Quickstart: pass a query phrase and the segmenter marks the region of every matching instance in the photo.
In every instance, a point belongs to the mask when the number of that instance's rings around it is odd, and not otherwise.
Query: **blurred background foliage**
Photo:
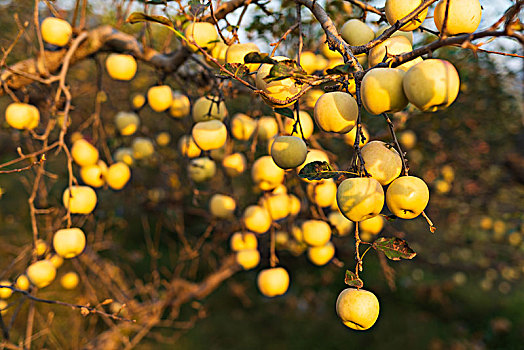
[[[381,312],[376,325],[367,332],[355,332],[342,325],[335,314],[335,298],[344,287],[344,269],[332,264],[322,267],[313,266],[304,255],[296,256],[287,251],[279,252],[280,263],[291,272],[291,288],[285,296],[270,300],[261,296],[254,285],[258,270],[238,273],[204,301],[185,306],[181,319],[198,319],[196,324],[180,322],[181,333],[175,346],[180,349],[338,349],[343,347],[377,349],[521,349],[524,342],[524,140],[522,102],[522,75],[502,72],[488,55],[454,48],[439,50],[434,56],[450,60],[460,72],[461,92],[454,104],[445,111],[424,114],[411,108],[393,117],[400,133],[410,129],[418,140],[407,156],[412,174],[422,177],[431,187],[431,200],[427,211],[437,227],[436,233],[431,234],[424,219],[388,221],[381,235],[405,238],[419,255],[411,261],[387,262],[395,271],[395,288],[388,285],[376,253],[366,255],[362,276],[366,288],[374,292],[380,300]],[[211,185],[198,185],[198,195],[190,188],[186,174],[187,161],[176,152],[176,140],[190,128],[189,120],[178,121],[145,108],[139,113],[142,121],[138,136],[153,137],[161,131],[169,131],[173,139],[167,147],[158,147],[154,157],[133,167],[132,185],[120,192],[98,191],[99,204],[93,217],[73,219],[88,233],[88,246],[116,264],[129,280],[136,280],[141,293],[150,296],[163,291],[152,291],[152,266],[166,276],[178,266],[179,239],[171,223],[183,220],[190,240],[196,241],[206,229],[208,195],[224,186],[234,187],[242,208],[257,201],[249,173],[230,184],[221,173]],[[0,270],[5,269],[31,240],[27,198],[33,174],[0,175],[1,198],[0,203]],[[110,151],[130,143],[133,138],[119,136],[111,122],[118,111],[131,109],[130,95],[144,92],[163,77],[142,63],[137,76],[130,84],[112,81],[104,72],[100,77],[107,100],[102,103],[102,117]],[[74,95],[71,132],[80,130],[93,111],[94,101],[98,93],[96,66],[103,64],[103,53],[71,67],[68,77]],[[71,347],[82,342],[83,336],[104,328],[105,324],[94,317],[84,320],[68,309],[39,305],[42,323],[49,323],[57,343],[70,341]],[[208,72],[190,60],[176,77],[165,77],[165,81],[194,100],[209,91]],[[18,31],[12,14],[17,13],[21,22],[31,21],[33,1],[4,2],[0,2],[0,47],[8,47]],[[189,275],[197,279],[216,266],[228,252],[227,235],[220,222],[208,240],[212,242],[199,263],[186,266]],[[254,18],[245,31],[255,31],[260,40],[275,41],[294,20],[294,4],[284,1],[284,8],[278,20]],[[229,113],[243,112],[253,116],[269,115],[271,111],[260,99],[237,91],[225,95]],[[48,170],[58,176],[48,180],[52,185],[47,202],[38,205],[61,208],[61,192],[66,185],[67,173],[62,156],[48,161]],[[17,146],[32,148],[27,136],[2,124],[0,131],[0,164],[15,157]],[[337,166],[345,168],[354,153],[339,137],[319,133],[315,138],[321,145],[338,156]],[[74,291],[64,291],[55,283],[39,293],[40,297],[85,303],[85,285]],[[350,236],[335,238],[337,257],[348,268],[354,268],[354,239]],[[36,54],[34,30],[30,30],[9,56],[8,63]],[[373,139],[390,140],[383,119],[365,114],[364,121]],[[163,27],[151,26],[153,46],[173,50],[178,44]],[[320,44],[319,28],[306,22],[305,31],[311,33],[305,45],[314,50]],[[88,26],[113,22],[114,13],[97,14],[91,11]],[[173,344],[165,345],[152,336],[140,345],[141,349],[172,349]],[[58,220],[43,225],[42,236],[50,243],[54,227],[61,225]],[[268,238],[261,238],[262,268],[268,265]],[[330,8],[338,22],[346,21],[347,15],[333,2]],[[122,25],[121,30],[139,35],[145,34],[142,26]],[[251,143],[236,143],[235,151],[250,150]],[[40,105],[45,105],[47,87],[33,87],[29,89],[42,89]],[[24,330],[23,308],[15,329]],[[0,100],[0,110],[4,110],[10,99],[4,95]],[[154,330],[159,338],[173,331]],[[262,154],[264,145],[258,145],[257,154]],[[180,207],[187,208],[182,218]],[[84,135],[93,137],[86,128]],[[52,118],[43,111],[43,118]]]

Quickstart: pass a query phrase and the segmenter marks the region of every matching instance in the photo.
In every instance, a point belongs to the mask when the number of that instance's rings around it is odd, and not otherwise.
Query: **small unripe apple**
[[[354,146],[356,138],[357,127],[355,126],[353,129],[344,135],[344,142],[348,145],[352,147]],[[359,138],[359,147],[361,147],[368,143],[370,139],[370,137],[369,133],[364,125],[362,125],[361,131],[362,133]],[[365,139],[361,138],[363,133]]]
[[[193,121],[196,122],[213,119],[217,119],[221,121],[227,116],[228,112],[224,101],[220,101],[220,98],[217,96],[203,96],[197,99],[193,105],[192,114]]]
[[[190,135],[182,135],[179,140],[178,143],[178,148],[181,154],[186,157],[190,158],[194,158],[199,156],[201,154],[201,150],[197,145],[193,139],[194,138]]]
[[[188,170],[189,176],[193,181],[197,183],[207,181],[214,177],[216,172],[216,165],[214,161],[206,157],[201,157],[203,158],[198,158],[192,159],[189,165]]]
[[[271,69],[275,66],[272,64],[262,64],[257,72],[255,82],[258,89],[262,90],[271,97],[283,102],[295,96],[300,92],[302,88],[301,84],[297,83],[295,79],[289,78],[268,82],[264,79],[269,76]],[[289,60],[289,58],[282,56],[277,56],[272,59],[279,61]],[[276,105],[262,95],[265,102],[272,107]],[[283,105],[278,105],[278,107],[286,107],[291,105],[295,102],[291,102]]]
[[[285,294],[289,287],[290,278],[288,272],[284,268],[280,267],[275,267],[266,269],[260,271],[257,277],[257,285],[260,292],[264,295],[268,297],[272,297],[279,296]]]
[[[193,51],[198,51],[198,47],[191,43],[194,42],[199,46],[205,50],[211,50],[214,48],[219,37],[216,29],[214,25],[208,22],[191,22],[185,29],[184,33],[186,38],[188,39],[188,43],[189,48]]]
[[[314,124],[312,119],[308,112],[300,110],[298,116],[300,121],[300,125],[297,124],[296,130],[294,135],[307,139],[313,134],[314,130]],[[291,134],[293,133],[293,127],[297,119],[285,118],[284,121],[284,129],[286,133]]]
[[[40,114],[38,109],[34,106],[29,104],[23,103],[19,103],[15,102],[8,105],[5,111],[5,117],[7,124],[16,129],[34,129],[38,124],[40,120]]]
[[[222,160],[222,165],[226,174],[231,177],[235,177],[240,175],[246,170],[247,166],[247,161],[245,156],[241,153],[234,153],[227,156]]]
[[[97,188],[103,186],[105,182],[105,176],[107,172],[107,166],[101,159],[95,164],[81,167],[80,171],[80,175],[84,183],[89,186]]]
[[[131,112],[126,112],[120,111],[115,116],[115,124],[121,135],[127,136],[132,135],[136,132],[140,124],[140,120],[139,116],[135,113]]]
[[[60,283],[63,288],[68,290],[72,290],[76,288],[79,282],[79,278],[78,274],[72,271],[70,271],[63,275],[60,280]]]
[[[447,61],[439,59],[427,59],[415,65],[405,74],[403,82],[404,91],[409,101],[422,111],[433,112],[446,108],[453,103],[458,95],[460,87],[460,79],[457,71],[453,65]]]
[[[193,139],[199,148],[205,151],[221,148],[225,143],[227,139],[227,129],[225,124],[218,120],[214,119],[212,120],[202,121],[195,124],[192,129],[192,135]]]
[[[290,194],[288,195],[289,203],[289,215],[291,216],[295,216],[299,214],[301,209],[301,202],[299,198],[295,195],[294,194]]]
[[[307,194],[309,199],[320,207],[324,208],[330,206],[336,198],[337,187],[333,179],[325,179],[318,182],[309,183],[307,187]]]
[[[406,107],[408,102],[403,89],[403,79],[405,72],[399,69],[393,68],[380,68],[369,71],[364,77],[362,81],[361,90],[362,103],[367,111],[372,114],[377,115],[384,113],[392,113],[400,111]]]
[[[209,204],[209,208],[212,215],[218,218],[225,219],[232,217],[236,208],[236,201],[231,197],[226,195],[218,194],[214,194],[210,199]]]
[[[169,110],[171,116],[177,119],[181,119],[190,114],[191,110],[191,106],[189,98],[185,95],[179,92],[173,92],[173,100],[171,106]]]
[[[115,161],[120,161],[125,163],[131,167],[134,163],[133,150],[130,148],[126,147],[122,147],[122,148],[117,149],[114,154],[114,157]]]
[[[110,77],[116,80],[128,81],[132,79],[135,75],[137,70],[137,63],[134,57],[130,55],[126,54],[121,54],[111,53],[107,58],[105,62],[106,69]]]
[[[53,246],[56,253],[60,256],[67,259],[73,258],[81,254],[85,248],[86,242],[85,234],[81,229],[77,228],[70,228],[66,229],[61,229],[57,231],[54,235],[53,240]]]
[[[429,201],[429,190],[425,182],[420,178],[412,176],[403,176],[398,178],[389,185],[386,194],[386,203],[390,211],[399,218],[406,219],[412,219],[420,215],[427,205]]]
[[[99,153],[97,149],[90,143],[84,139],[79,139],[73,143],[71,150],[71,155],[74,161],[81,167],[96,164],[99,158]]]
[[[387,53],[389,56],[396,55],[406,53],[412,51],[412,44],[406,37],[402,36],[392,36],[370,50],[368,57],[369,66],[372,67],[382,62]],[[417,57],[416,59],[406,62],[396,67],[397,68],[406,71],[417,63],[422,62],[422,57]],[[387,63],[392,60],[387,58],[385,62]]]
[[[349,19],[342,27],[340,33],[342,37],[349,45],[356,46],[364,45],[375,38],[375,34],[371,28],[365,23],[357,19]]]
[[[262,197],[259,202],[259,205],[265,208],[270,215],[271,219],[275,221],[283,219],[289,215],[289,198],[286,192],[282,194],[271,194],[266,197]]]
[[[356,222],[362,221],[378,215],[382,210],[384,202],[384,194],[383,189],[379,182],[373,178],[350,178],[343,181],[339,186],[337,190],[337,202],[341,213],[350,220]]]
[[[233,44],[228,48],[226,52],[225,59],[226,63],[236,63],[245,64],[244,57],[251,52],[260,52],[260,50],[256,44],[252,43],[246,43],[242,44]],[[259,68],[260,64],[255,64],[251,63],[246,65],[250,72],[254,72]]]
[[[321,129],[327,132],[332,132],[344,134],[350,131],[355,126],[358,115],[358,106],[356,100],[348,93],[336,91],[323,94],[316,102],[314,110],[314,117],[317,124]]]
[[[241,113],[236,113],[231,120],[231,133],[234,138],[238,140],[245,141],[249,140],[253,134],[255,130],[257,125],[257,121],[245,114]]]
[[[397,151],[390,147],[385,143],[381,141],[371,141],[362,148],[361,152],[365,167],[369,174],[383,186],[385,186],[390,183],[400,175],[402,168],[402,161]]]
[[[407,38],[410,42],[412,45],[413,43],[413,32],[411,31],[406,32],[404,31],[396,31],[389,37],[399,36],[403,36]],[[386,30],[392,26],[386,25],[381,27],[380,27],[375,35],[375,38],[377,38]]]
[[[168,132],[164,131],[157,134],[155,138],[156,143],[160,146],[163,147],[167,146],[171,141],[171,134]]]
[[[379,314],[379,304],[378,300],[374,294],[363,289],[349,288],[345,288],[339,295],[336,302],[336,311],[338,316],[342,321],[345,326],[357,330],[365,330],[371,328],[375,323]]]
[[[0,281],[0,295],[0,299],[6,299],[10,298],[13,293],[12,289],[8,288],[2,288],[1,286],[12,286],[12,284],[11,282],[7,280],[2,280],[4,281]]]
[[[133,140],[132,144],[133,158],[138,160],[139,159],[144,159],[149,157],[154,154],[154,145],[152,141],[148,138],[138,137]]]
[[[480,23],[482,14],[482,8],[479,0],[451,0],[449,3],[446,28],[446,34],[451,35],[455,35],[465,33],[473,33],[478,27]],[[434,15],[434,22],[439,31],[441,32],[446,13],[447,0],[440,0],[435,8]]]
[[[91,187],[85,186],[71,186],[71,192],[69,187],[65,189],[62,197],[65,208],[69,208],[72,214],[87,214],[91,213],[94,209],[97,203],[97,196],[95,191]]]
[[[372,218],[359,222],[359,227],[360,231],[369,233],[375,235],[381,232],[384,225],[384,220],[382,216],[378,215]]]
[[[332,242],[328,242],[322,246],[312,246],[308,247],[307,254],[309,260],[314,264],[318,266],[322,266],[327,264],[334,257],[335,253],[335,247]]]
[[[248,232],[244,233],[240,232],[236,232],[231,236],[230,243],[231,250],[235,251],[248,250],[252,250],[257,249],[258,245],[258,241],[256,235],[252,233]]]
[[[307,153],[307,147],[305,143],[301,138],[294,136],[279,136],[273,141],[271,148],[271,156],[276,165],[283,169],[289,169],[294,168],[304,163]]]
[[[245,270],[249,270],[254,268],[259,265],[260,259],[260,254],[258,250],[256,249],[251,249],[249,250],[242,250],[237,252],[236,255],[236,262]]]
[[[131,101],[132,107],[136,110],[137,110],[143,107],[146,101],[146,99],[144,95],[139,93],[137,93],[132,96]]]
[[[271,226],[272,221],[269,213],[266,208],[256,205],[252,205],[247,207],[244,211],[242,218],[246,228],[250,231],[260,234],[267,232]]]
[[[46,260],[40,260],[27,267],[26,274],[32,284],[38,288],[43,288],[49,285],[55,279],[56,275],[56,269],[50,261]]]
[[[390,25],[394,25],[397,21],[402,19],[408,15],[415,10],[418,6],[422,4],[422,0],[386,0],[385,11],[386,17]],[[416,17],[400,28],[401,31],[412,31],[418,28],[424,21],[427,15],[428,9],[426,8],[421,12]]]
[[[47,17],[42,21],[41,25],[41,29],[42,39],[46,42],[53,45],[60,46],[65,46],[69,41],[72,35],[72,28],[70,24],[66,21],[58,18],[52,17]]]
[[[151,108],[152,109],[157,112],[162,112],[166,110],[171,107],[173,100],[173,93],[171,87],[167,85],[156,86],[150,87],[147,93],[147,97],[148,103]]]
[[[322,246],[326,244],[331,238],[332,233],[331,228],[327,222],[320,220],[308,220],[304,221],[301,227],[303,236],[303,241],[310,246]]]
[[[131,176],[131,172],[129,166],[123,162],[116,162],[109,167],[105,178],[108,186],[114,190],[120,190],[128,183]]]
[[[258,132],[257,137],[262,141],[266,141],[277,135],[278,131],[278,125],[275,119],[275,117],[271,117],[265,116],[258,119]]]
[[[349,234],[352,230],[354,226],[354,224],[351,220],[347,219],[343,214],[341,214],[339,210],[331,212],[328,216],[328,219],[331,225],[335,227],[336,231],[335,232],[340,236],[344,236]]]
[[[19,289],[25,291],[27,291],[28,290],[30,286],[30,282],[26,275],[24,274],[22,274],[16,279],[15,284],[14,286]]]
[[[252,178],[255,183],[261,190],[265,191],[273,189],[277,186],[283,183],[285,174],[284,170],[276,165],[271,156],[262,156],[255,161],[253,165],[251,174]]]

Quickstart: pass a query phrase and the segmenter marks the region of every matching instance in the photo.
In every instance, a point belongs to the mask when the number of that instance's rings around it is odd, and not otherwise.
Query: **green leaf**
[[[387,237],[381,237],[373,242],[372,246],[375,250],[382,251],[390,260],[410,259],[414,258],[417,254],[408,246],[407,242],[399,238],[393,237],[385,238]]]
[[[155,15],[151,16],[140,12],[134,12],[127,18],[126,22],[133,24],[141,22],[152,22],[164,25],[171,28],[175,28],[174,27],[171,21],[167,18],[163,16],[159,16]]]
[[[346,270],[344,283],[351,287],[362,288],[363,286],[363,282],[360,278],[356,276],[357,275],[349,270]]]
[[[349,64],[345,64],[343,65],[339,65],[334,67],[327,70],[326,71],[326,72],[328,75],[333,74],[341,74],[346,75],[351,73],[355,71],[354,70],[353,67]]]
[[[302,78],[307,76],[307,73],[300,67],[298,67],[295,61],[290,59],[288,60],[284,60],[276,62],[271,69],[268,75],[263,79],[269,83],[275,81],[281,80],[292,77],[298,77]]]
[[[346,171],[339,171],[335,170],[330,166],[328,162],[322,161],[315,161],[305,165],[299,173],[299,177],[305,178],[309,180],[313,180],[330,179],[330,178],[337,179],[341,177],[355,177],[358,175],[352,172]]]
[[[271,64],[275,64],[278,62],[269,57],[269,54],[265,53],[253,52],[251,52],[244,56],[244,62],[246,63],[250,63]]]
[[[294,119],[294,115],[293,111],[289,108],[274,108],[274,111],[279,114],[283,115],[292,119]]]
[[[239,63],[226,63],[224,66],[227,70],[235,75],[235,76],[240,77],[247,75],[249,73],[249,69],[243,64]],[[220,75],[225,76],[230,76],[225,73],[221,71]]]

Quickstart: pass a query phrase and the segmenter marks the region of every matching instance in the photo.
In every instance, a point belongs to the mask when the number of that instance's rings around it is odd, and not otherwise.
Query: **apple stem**
[[[401,148],[395,133],[393,124],[387,113],[383,113],[382,115],[387,123],[392,137],[396,148],[402,160],[403,169],[402,171],[403,175],[407,176],[408,174],[409,168],[403,152]]]
[[[435,227],[432,221],[427,215],[424,210],[421,214],[426,220],[429,226],[431,233],[434,233],[436,230],[436,225]]]

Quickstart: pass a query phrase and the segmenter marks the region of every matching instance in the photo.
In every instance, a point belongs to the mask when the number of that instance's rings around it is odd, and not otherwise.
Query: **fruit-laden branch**
[[[149,47],[145,48],[131,35],[120,32],[107,24],[88,31],[87,38],[77,49],[71,59],[71,65],[99,52],[119,52],[131,54],[136,58],[151,65],[167,74],[176,72],[179,67],[184,63],[191,53],[185,46],[170,54],[163,54]],[[45,72],[44,67],[52,74],[58,71],[62,64],[68,50],[63,49],[58,51],[44,51],[44,57],[35,57],[20,61],[8,67],[4,67],[0,72],[0,81],[4,81],[8,89],[17,90],[36,81],[50,83],[56,80],[46,80],[41,78]],[[232,0],[221,5],[214,13],[215,18],[219,20],[243,5],[248,0]],[[213,22],[211,15],[202,16],[201,21]],[[0,96],[6,93],[5,88],[0,85]]]

